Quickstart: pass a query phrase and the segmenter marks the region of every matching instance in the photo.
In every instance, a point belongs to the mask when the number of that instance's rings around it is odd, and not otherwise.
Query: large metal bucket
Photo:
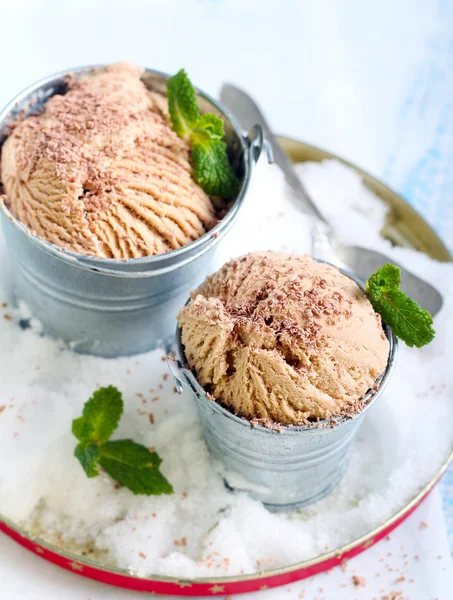
[[[70,252],[32,235],[8,210],[4,203],[0,201],[4,234],[13,265],[15,280],[15,296],[25,301],[34,316],[43,323],[45,333],[67,341],[76,351],[108,357],[113,357],[144,352],[166,343],[173,334],[176,315],[191,289],[197,286],[206,276],[217,245],[237,219],[249,189],[252,173],[263,146],[263,133],[257,125],[249,135],[244,134],[234,117],[213,99],[198,90],[198,96],[201,112],[214,112],[224,120],[227,143],[232,160],[241,181],[240,190],[224,218],[207,234],[185,247],[160,255],[124,261],[86,256]],[[64,93],[66,87],[65,78],[71,73],[76,77],[90,72],[94,67],[82,67],[54,75],[36,83],[17,96],[0,114],[0,145],[5,140],[9,125],[23,109],[27,113],[35,112],[55,93]],[[164,92],[168,75],[147,69],[142,79],[149,89]]]
[[[377,400],[384,390],[393,370],[397,352],[397,339],[389,327],[384,327],[390,346],[386,369],[363,399],[364,409],[350,419],[346,417],[324,421],[308,426],[282,426],[275,430],[260,425],[254,426],[247,420],[235,415],[210,398],[187,366],[179,327],[176,336],[176,360],[169,360],[169,367],[175,379],[178,391],[182,391],[182,386],[189,387],[195,398],[204,436],[212,455],[226,466],[224,476],[226,484],[233,489],[247,492],[273,510],[293,509],[315,502],[332,491],[341,480],[346,470],[352,442],[361,425],[367,410]],[[362,283],[352,275],[342,270],[344,274],[350,277],[364,290]]]

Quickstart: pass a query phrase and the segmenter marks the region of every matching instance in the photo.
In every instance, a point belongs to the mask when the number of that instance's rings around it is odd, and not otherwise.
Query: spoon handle
[[[293,164],[273,133],[265,117],[258,106],[252,98],[242,90],[231,84],[227,83],[223,85],[220,94],[220,100],[234,115],[238,120],[242,128],[248,131],[251,127],[257,123],[263,127],[264,135],[272,147],[274,161],[283,171],[287,181],[300,201],[306,212],[329,227],[329,223],[316,205],[301,182],[296,172]]]

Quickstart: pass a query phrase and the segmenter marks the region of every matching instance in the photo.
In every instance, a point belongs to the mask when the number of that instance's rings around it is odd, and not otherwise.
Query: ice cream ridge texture
[[[8,208],[34,234],[67,250],[100,257],[126,259],[158,254],[182,247],[206,233],[216,222],[212,201],[193,179],[189,142],[178,137],[171,127],[166,96],[148,90],[140,78],[143,72],[142,68],[126,63],[118,63],[68,83],[68,91],[63,95],[56,95],[49,99],[42,114],[29,116],[16,126],[2,148],[1,175]]]
[[[181,310],[178,317],[186,359],[201,385],[219,402],[238,415],[251,420],[262,419],[285,425],[300,424],[358,410],[360,401],[385,369],[389,352],[389,343],[382,327],[380,316],[375,313],[365,294],[355,282],[330,265],[314,261],[310,256],[267,252],[253,254],[231,261],[204,282],[192,295],[190,303]]]

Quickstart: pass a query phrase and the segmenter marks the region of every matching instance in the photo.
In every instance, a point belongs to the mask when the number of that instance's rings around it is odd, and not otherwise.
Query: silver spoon
[[[329,261],[341,267],[345,266],[365,282],[372,273],[385,263],[390,262],[400,267],[401,271],[401,287],[410,296],[433,315],[439,312],[443,303],[442,296],[434,287],[399,265],[392,259],[377,251],[363,247],[347,245],[337,237],[332,227],[312,199],[298,177],[293,164],[273,133],[263,114],[253,99],[240,89],[229,83],[223,85],[220,95],[220,100],[236,117],[243,128],[248,131],[255,123],[262,125],[267,140],[271,145],[275,162],[283,171],[288,182],[301,202],[306,212],[315,218],[316,224],[312,233],[312,253],[314,257]]]

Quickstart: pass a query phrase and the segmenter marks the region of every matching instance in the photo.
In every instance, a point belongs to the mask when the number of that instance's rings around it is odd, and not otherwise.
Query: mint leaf
[[[82,416],[77,419],[74,419],[72,423],[72,433],[79,441],[84,442],[90,440],[92,437],[94,430],[93,426]]]
[[[110,441],[102,446],[101,454],[103,458],[111,458],[139,468],[150,467],[159,467],[162,461],[162,460],[156,452],[151,452],[144,446],[136,443],[129,439],[122,440]]]
[[[222,139],[224,135],[224,125],[223,120],[219,117],[211,113],[204,113],[200,118],[193,132],[194,135],[199,131],[207,134],[213,139]]]
[[[174,76],[167,81],[167,93],[170,117],[174,131],[181,137],[189,136],[192,143],[192,162],[194,170],[194,178],[206,193],[211,196],[230,197],[239,189],[239,181],[230,163],[227,151],[227,145],[222,140],[224,133],[224,124],[222,119],[216,115],[211,113],[200,114],[195,91],[185,71],[181,70]]]
[[[87,445],[80,442],[76,447],[74,453],[75,457],[79,460],[87,476],[90,478],[94,477],[98,475],[98,464],[100,456],[99,446],[92,444]]]
[[[72,421],[72,431],[74,435],[80,442],[75,448],[74,455],[79,461],[86,474],[90,478],[99,475],[98,466],[101,465],[107,473],[119,483],[128,488],[135,494],[170,494],[174,492],[172,486],[162,474],[159,469],[162,460],[156,452],[151,452],[144,446],[136,443],[131,439],[108,441],[111,435],[117,427],[123,411],[123,402],[121,393],[113,386],[96,390],[92,397],[85,403],[82,416]]]
[[[82,415],[80,418],[74,420],[72,426],[72,432],[79,441],[101,444],[107,441],[118,426],[123,410],[122,394],[113,385],[105,388],[101,388],[94,392],[93,396],[85,403]]]
[[[177,133],[179,137],[183,137],[195,128],[200,117],[199,107],[197,103],[195,91],[184,69],[181,69],[178,73],[167,81],[167,92],[169,111],[173,129]]]
[[[369,279],[367,283],[367,288],[370,296],[377,300],[381,298],[383,292],[386,292],[394,289],[398,289],[400,285],[400,269],[394,265],[387,263],[373,274]]]
[[[395,335],[401,339],[410,347],[421,347],[431,342],[435,335],[435,331],[432,326],[433,322],[431,314],[403,292],[400,288],[400,268],[387,263],[373,274],[366,283],[367,294],[373,307],[381,316],[384,322],[391,327]]]
[[[121,485],[128,488],[135,495],[151,495],[172,494],[174,489],[157,468],[137,468],[114,460],[100,457],[100,463],[107,473]]]
[[[105,443],[101,448],[100,464],[110,476],[123,486],[125,486],[135,494],[156,495],[173,493],[173,488],[158,468],[161,462],[160,458],[155,452],[151,452],[145,447],[135,443],[131,440],[122,440]]]
[[[226,144],[222,140],[210,138],[208,134],[201,132],[197,132],[194,136],[192,150],[192,161],[194,168],[194,178],[208,195],[213,196],[230,197],[236,192],[239,186],[239,181],[229,161]]]

